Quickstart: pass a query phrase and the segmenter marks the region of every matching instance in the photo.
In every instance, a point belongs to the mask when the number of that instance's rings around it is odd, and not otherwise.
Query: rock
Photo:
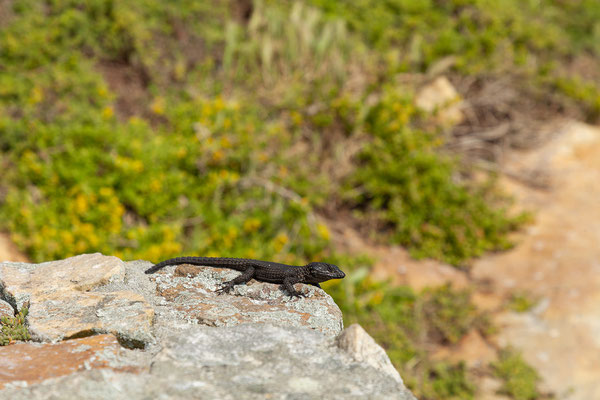
[[[460,96],[447,78],[443,76],[440,76],[422,88],[417,94],[415,98],[415,103],[417,107],[429,113],[436,113],[436,118],[441,124],[450,126],[458,124],[463,120],[464,116],[461,110],[461,101]]]
[[[189,398],[228,399],[339,398],[414,399],[391,364],[385,353],[362,328],[353,325],[335,340],[342,327],[342,316],[338,307],[323,290],[309,285],[295,285],[308,297],[293,300],[276,285],[253,281],[236,287],[230,294],[217,295],[214,290],[222,282],[237,276],[239,272],[227,269],[182,266],[168,268],[155,275],[145,275],[143,271],[153,264],[143,261],[123,262],[117,258],[93,254],[43,264],[0,263],[0,293],[13,309],[31,303],[27,322],[35,341],[52,343],[20,343],[0,350],[0,398],[23,399],[69,399],[92,398],[105,399]]]
[[[202,327],[190,329],[187,335],[172,336],[165,343],[164,348],[158,355],[152,371],[172,382],[182,379],[181,371],[185,370],[184,376],[194,377],[209,394],[208,398],[316,398],[365,398],[414,399],[398,380],[364,362],[357,362],[346,352],[333,345],[334,339],[319,332],[302,328],[288,327],[284,328],[263,324],[245,324],[227,329],[209,329]]]
[[[12,317],[15,315],[13,307],[8,303],[6,301],[0,300],[0,318],[3,317]]]
[[[37,264],[13,263],[0,263],[0,283],[2,297],[19,310],[26,301],[30,303],[27,320],[32,337],[38,341],[58,341],[66,338],[87,336],[93,333],[113,333],[123,341],[134,346],[141,346],[151,340],[151,323],[154,313],[152,308],[141,295],[130,291],[100,292],[94,291],[109,282],[123,281],[125,272],[124,262],[115,257],[109,257],[97,254],[72,257],[64,260]]]
[[[297,285],[308,296],[304,298],[291,298],[277,285],[252,280],[248,284],[236,286],[230,294],[219,295],[216,290],[221,283],[232,279],[240,274],[238,271],[220,268],[179,265],[172,274],[168,268],[150,277],[156,281],[157,293],[169,302],[171,309],[179,313],[183,319],[210,326],[230,326],[246,323],[260,322],[283,326],[309,327],[333,336],[339,334],[343,328],[342,313],[330,296],[320,289],[310,285]]]
[[[319,399],[353,398],[358,399],[388,399],[415,400],[414,396],[396,379],[364,362],[358,362],[345,351],[334,345],[335,339],[312,329],[291,327],[284,328],[266,324],[244,324],[231,327],[214,328],[203,326],[189,326],[186,330],[174,333],[163,339],[161,350],[153,357],[151,371],[123,372],[108,369],[92,370],[21,389],[12,388],[0,391],[0,397],[15,399],[48,399],[52,398],[71,399],[91,398],[100,399],[144,399],[148,398],[209,399],[288,399],[292,398]]]
[[[387,374],[400,383],[403,384],[402,378],[398,372],[393,366],[389,358],[381,346],[379,346],[371,336],[358,324],[354,324],[347,328],[337,337],[336,342],[339,348],[347,351],[356,361],[363,362]]]
[[[32,343],[21,343],[5,347],[1,350],[0,365],[0,388],[8,386],[26,386],[42,382],[49,379],[72,374],[79,371],[102,368],[111,368],[110,360],[118,355],[120,346],[115,336],[111,335],[98,335],[91,337],[71,340],[55,343],[36,344]],[[133,367],[127,369],[122,367],[117,370],[138,371]]]

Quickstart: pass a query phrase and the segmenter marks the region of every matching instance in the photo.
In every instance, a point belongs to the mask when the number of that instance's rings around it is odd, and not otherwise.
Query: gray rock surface
[[[219,295],[216,291],[219,285],[238,276],[240,272],[228,269],[180,265],[181,266],[167,268],[159,273],[150,275],[150,279],[156,282],[156,292],[168,301],[170,309],[186,320],[208,326],[232,326],[240,324],[257,322],[283,326],[310,327],[332,336],[339,334],[343,328],[342,312],[330,296],[320,289],[310,285],[297,284],[298,289],[306,293],[306,298],[292,298],[277,285],[252,280],[249,284],[235,286],[230,295]]]
[[[7,302],[2,300],[0,300],[0,318],[3,317],[13,317],[14,315],[14,310],[12,306]]]
[[[377,344],[373,338],[358,324],[353,324],[342,332],[336,339],[337,346],[345,350],[358,362],[364,362],[381,371],[384,372],[403,385],[403,380],[398,372],[393,366],[388,356],[383,348]]]
[[[19,311],[27,301],[30,305],[27,320],[32,337],[38,341],[56,341],[74,337],[88,336],[92,333],[112,333],[125,342],[140,346],[152,339],[151,328],[154,311],[148,302],[139,294],[128,289],[97,292],[97,289],[113,282],[124,282],[125,265],[119,258],[93,254],[73,257],[63,260],[37,264],[15,263],[0,263],[0,295]]]
[[[143,261],[123,262],[117,258],[93,254],[43,264],[0,263],[0,296],[16,309],[30,301],[30,313],[27,320],[38,344],[25,346],[16,353],[28,360],[41,359],[43,354],[59,354],[55,342],[69,338],[108,333],[103,341],[91,340],[89,344],[66,347],[59,357],[73,357],[71,361],[63,360],[45,376],[20,375],[17,370],[4,379],[4,389],[0,391],[0,399],[105,399],[191,398],[222,399],[335,399],[339,398],[414,399],[384,352],[361,327],[353,326],[342,333],[342,316],[338,307],[323,290],[307,285],[295,286],[307,294],[306,298],[292,299],[276,285],[252,281],[237,287],[231,294],[217,295],[214,291],[219,284],[236,276],[239,272],[226,269],[182,266],[167,268],[156,275],[145,275],[143,271],[153,264]],[[35,371],[35,361],[30,361],[27,371]],[[120,347],[117,352],[113,345],[118,340]]]
[[[233,327],[214,328],[202,326],[190,326],[184,331],[170,335],[163,340],[161,350],[154,356],[150,371],[135,374],[118,372],[113,369],[93,370],[25,388],[10,388],[0,391],[0,397],[15,399],[79,399],[83,398],[106,399],[144,399],[148,398],[211,399],[387,399],[411,400],[415,397],[397,380],[364,362],[358,362],[349,354],[335,345],[336,340],[317,331],[304,328],[278,327],[266,324],[243,324]],[[127,355],[123,355],[119,362],[128,364]]]

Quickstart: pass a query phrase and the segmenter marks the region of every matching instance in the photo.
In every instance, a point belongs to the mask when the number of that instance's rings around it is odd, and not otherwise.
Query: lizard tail
[[[155,272],[167,266],[174,265],[184,264],[188,264],[203,265],[196,262],[200,257],[178,257],[170,259],[161,262],[146,270],[145,273],[150,274]]]
[[[145,273],[150,274],[155,272],[164,267],[172,265],[188,264],[204,266],[227,267],[239,270],[244,270],[245,268],[240,268],[247,264],[247,260],[243,259],[231,258],[209,257],[177,257],[163,261],[146,270]]]

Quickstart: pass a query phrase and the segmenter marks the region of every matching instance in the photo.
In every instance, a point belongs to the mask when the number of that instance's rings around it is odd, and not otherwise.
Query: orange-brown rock
[[[68,375],[84,370],[106,368],[111,368],[107,355],[117,356],[120,346],[115,336],[111,335],[98,335],[90,337],[70,340],[52,344],[22,343],[7,346],[0,349],[0,389],[11,383],[15,383],[19,385],[29,385],[41,382],[47,379]],[[122,366],[118,368],[118,370],[125,370]]]

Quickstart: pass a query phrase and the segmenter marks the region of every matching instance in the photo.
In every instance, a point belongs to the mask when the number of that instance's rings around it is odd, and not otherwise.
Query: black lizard
[[[320,287],[319,283],[334,279],[340,279],[345,277],[345,273],[339,269],[336,265],[319,262],[312,262],[303,266],[295,266],[266,261],[249,259],[214,257],[178,257],[163,261],[146,270],[146,274],[153,273],[166,266],[184,264],[229,268],[243,273],[231,281],[224,282],[218,290],[221,293],[230,291],[235,285],[245,283],[253,278],[260,281],[275,283],[280,283],[291,296],[304,297],[304,294],[294,289],[294,283],[305,283]]]

